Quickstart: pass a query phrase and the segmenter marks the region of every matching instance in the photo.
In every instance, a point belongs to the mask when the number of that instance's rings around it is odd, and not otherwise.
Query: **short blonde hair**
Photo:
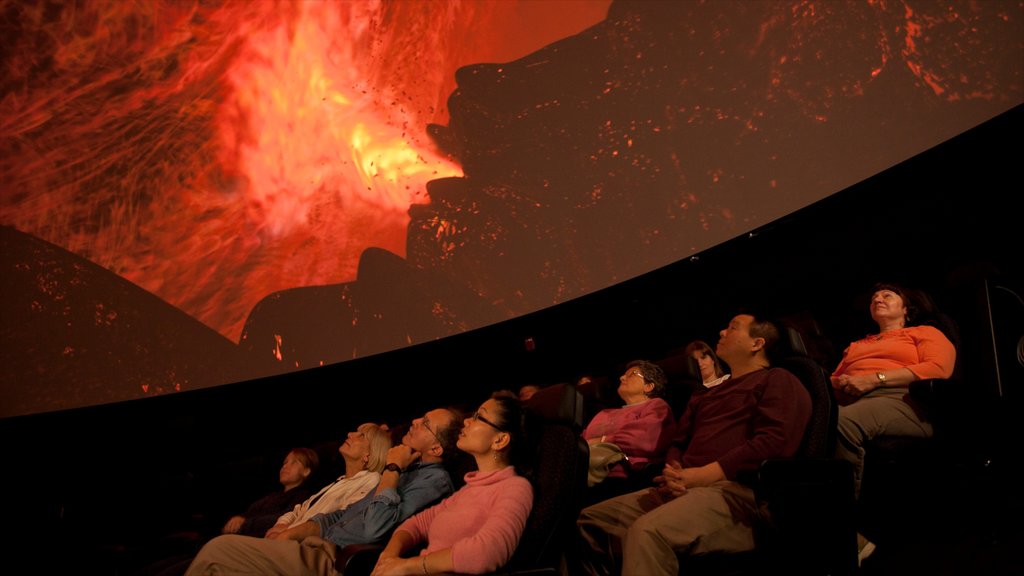
[[[386,463],[387,453],[392,446],[391,436],[387,429],[373,423],[364,423],[357,428],[357,431],[365,435],[368,442],[368,449],[367,470],[378,473],[382,471]]]

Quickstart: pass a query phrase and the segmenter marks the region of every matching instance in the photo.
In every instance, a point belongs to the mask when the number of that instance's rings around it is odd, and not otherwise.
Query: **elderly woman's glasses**
[[[501,432],[506,432],[506,430],[501,427],[480,414],[480,412],[477,412],[469,417],[475,420],[482,422]]]
[[[644,376],[639,370],[634,369],[628,374],[631,376],[637,376],[639,377],[646,382],[649,382],[649,379]]]

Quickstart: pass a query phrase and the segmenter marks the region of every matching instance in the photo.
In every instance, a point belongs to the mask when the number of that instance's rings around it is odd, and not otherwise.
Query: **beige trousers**
[[[292,540],[276,540],[236,535],[222,535],[213,539],[202,548],[187,571],[185,576],[206,575],[270,575],[293,576],[335,576],[336,546],[318,537],[310,537],[300,542]]]
[[[739,552],[752,550],[754,546],[752,526],[757,517],[757,509],[752,489],[736,482],[722,481],[708,487],[693,488],[677,498],[666,500],[651,488],[614,498],[583,509],[577,523],[584,543],[580,560],[585,570],[591,574],[604,576],[618,573],[620,560],[622,576],[675,576],[679,571],[678,553],[696,555],[714,551]]]

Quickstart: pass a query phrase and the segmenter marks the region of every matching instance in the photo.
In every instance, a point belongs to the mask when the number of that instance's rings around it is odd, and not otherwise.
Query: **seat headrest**
[[[564,423],[582,427],[583,409],[583,397],[572,384],[561,383],[542,388],[531,397],[526,403],[526,407],[536,414],[542,421],[552,423]]]

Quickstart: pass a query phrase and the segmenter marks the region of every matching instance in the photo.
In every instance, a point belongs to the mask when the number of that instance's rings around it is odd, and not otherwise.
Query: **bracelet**
[[[426,563],[427,557],[425,554],[422,558],[422,562],[423,574],[428,574],[427,566]]]

